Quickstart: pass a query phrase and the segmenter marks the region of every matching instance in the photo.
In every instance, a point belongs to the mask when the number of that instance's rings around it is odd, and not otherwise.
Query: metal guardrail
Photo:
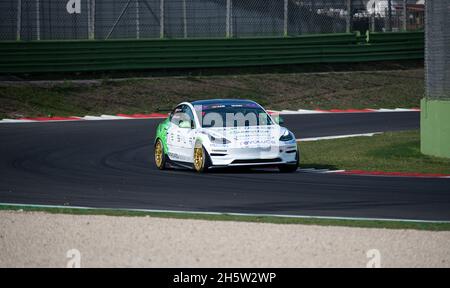
[[[118,40],[96,41],[42,41],[20,42],[0,42],[0,73],[70,72],[120,70],[158,69],[179,68],[237,67],[294,64],[319,63],[341,63],[411,59],[424,59],[424,49],[423,32],[395,33],[395,37],[389,33],[370,33],[365,37],[351,33],[275,38],[206,39],[152,40]]]

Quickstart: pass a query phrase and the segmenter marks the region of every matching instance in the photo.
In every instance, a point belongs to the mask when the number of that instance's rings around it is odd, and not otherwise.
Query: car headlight
[[[279,139],[281,141],[290,141],[294,139],[293,135],[290,131],[286,130],[285,131]]]
[[[227,144],[231,143],[230,141],[225,138],[220,137],[218,138],[211,135],[208,135],[211,142],[217,144]]]

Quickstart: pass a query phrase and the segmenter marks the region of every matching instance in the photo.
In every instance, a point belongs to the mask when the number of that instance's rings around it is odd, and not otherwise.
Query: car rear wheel
[[[154,155],[155,165],[156,165],[158,169],[163,170],[166,168],[166,156],[164,152],[164,148],[161,140],[159,138],[155,144],[154,151]]]
[[[195,170],[196,171],[200,173],[205,172],[208,170],[209,166],[209,158],[207,153],[203,146],[200,145],[196,146],[194,149],[194,161],[193,165]]]

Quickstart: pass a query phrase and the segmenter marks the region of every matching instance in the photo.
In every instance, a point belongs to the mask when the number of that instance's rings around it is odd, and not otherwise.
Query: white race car
[[[294,134],[286,128],[280,126],[281,118],[270,115],[257,103],[247,100],[205,100],[181,103],[172,111],[167,119],[158,125],[155,139],[154,152],[155,164],[160,169],[164,169],[170,164],[191,168],[199,172],[204,172],[211,168],[222,167],[247,166],[251,167],[270,166],[277,166],[281,172],[293,172],[297,170],[299,159],[299,152]]]

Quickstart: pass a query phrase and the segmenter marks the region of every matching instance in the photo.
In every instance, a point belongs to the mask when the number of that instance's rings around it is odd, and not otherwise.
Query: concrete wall
[[[422,140],[421,145],[421,151],[425,154],[434,156],[450,158],[450,101],[429,100],[423,99],[421,105],[422,110],[421,115],[421,136]]]

